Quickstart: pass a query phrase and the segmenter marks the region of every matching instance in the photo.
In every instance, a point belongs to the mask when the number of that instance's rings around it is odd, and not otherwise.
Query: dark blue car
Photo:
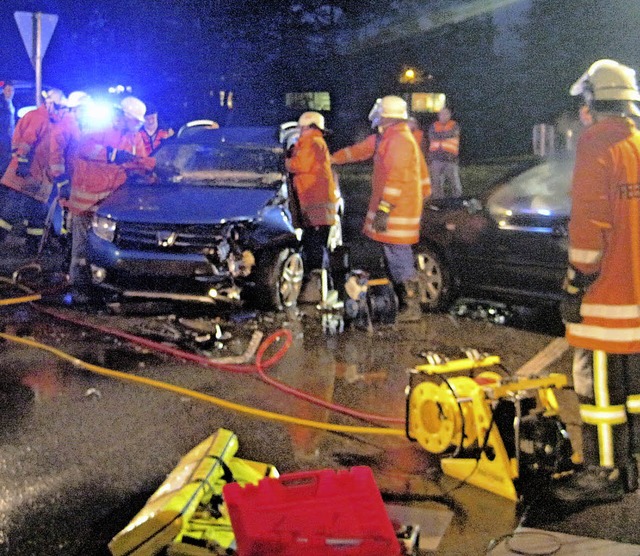
[[[155,154],[157,182],[149,184],[131,179],[102,203],[94,218],[89,243],[89,258],[94,284],[116,296],[209,302],[249,300],[254,306],[267,309],[282,309],[296,304],[303,276],[303,267],[300,252],[300,231],[295,228],[291,219],[289,185],[284,168],[283,150],[278,140],[278,130],[273,128],[201,128],[165,142]]]
[[[447,308],[456,297],[464,296],[538,305],[554,305],[561,299],[562,283],[567,268],[568,224],[571,204],[569,193],[574,162],[570,152],[564,156],[545,160],[504,182],[499,183],[478,198],[454,198],[431,200],[426,206],[419,244],[415,246],[416,260],[421,286],[423,306],[427,309],[438,310]]]

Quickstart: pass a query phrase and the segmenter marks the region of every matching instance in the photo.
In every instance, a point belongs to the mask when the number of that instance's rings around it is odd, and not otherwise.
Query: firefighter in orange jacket
[[[126,182],[127,174],[152,172],[156,160],[147,156],[138,131],[143,122],[146,108],[143,102],[134,97],[126,97],[121,102],[115,113],[112,127],[106,130],[90,133],[81,138],[71,180],[71,192],[68,205],[72,218],[72,249],[69,279],[71,287],[71,302],[80,304],[88,302],[88,289],[90,285],[90,276],[87,259],[88,233],[92,224],[92,217],[100,203]]]
[[[173,129],[163,129],[159,128],[158,117],[158,110],[153,104],[147,104],[144,123],[139,132],[143,142],[147,156],[150,156],[160,145],[164,141],[174,135]]]
[[[572,208],[569,229],[569,266],[564,286],[566,294],[561,308],[566,325],[566,338],[575,349],[573,372],[574,388],[579,397],[585,467],[554,486],[553,493],[557,500],[571,507],[620,499],[625,492],[636,490],[638,485],[635,456],[640,448],[640,134],[630,117],[638,113],[634,101],[640,101],[634,70],[611,60],[599,60],[571,87],[571,95],[584,95],[595,122],[583,131],[578,142],[571,194]]]
[[[399,298],[401,312],[398,320],[405,321],[419,320],[421,314],[417,274],[411,245],[418,243],[424,201],[431,193],[429,174],[426,163],[407,122],[408,114],[406,102],[398,96],[386,96],[376,101],[369,115],[373,128],[378,130],[378,134],[368,136],[364,141],[336,152],[332,157],[332,163],[336,165],[373,159],[372,193],[363,229],[365,235],[382,244],[389,274]]]
[[[65,102],[68,111],[57,125],[53,126],[50,141],[50,172],[54,186],[54,194],[57,194],[57,200],[58,206],[56,210],[53,223],[57,234],[67,233],[63,216],[62,208],[67,206],[70,193],[70,177],[73,173],[73,165],[75,160],[81,135],[82,121],[82,110],[90,101],[89,95],[82,91],[72,91]]]
[[[27,113],[17,123],[12,140],[12,159],[0,182],[5,187],[0,188],[1,201],[0,216],[0,227],[6,233],[18,230],[22,225],[26,226],[27,251],[33,254],[39,245],[53,188],[49,165],[50,159],[50,137],[52,128],[63,116],[66,110],[65,104],[66,100],[62,92],[57,89],[52,89],[44,94],[45,102],[38,108]]]
[[[305,274],[322,267],[324,250],[327,245],[331,226],[335,224],[338,195],[331,168],[330,155],[324,138],[325,126],[324,116],[317,112],[305,112],[299,117],[298,124],[300,131],[299,138],[292,148],[290,156],[286,160],[286,168],[293,176],[293,184],[299,205],[299,216],[300,224],[303,229],[303,247]]]

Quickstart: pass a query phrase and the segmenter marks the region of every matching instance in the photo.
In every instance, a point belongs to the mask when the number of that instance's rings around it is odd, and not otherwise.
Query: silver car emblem
[[[178,235],[176,232],[162,231],[158,231],[156,234],[157,244],[161,247],[170,247],[174,245],[177,239]]]

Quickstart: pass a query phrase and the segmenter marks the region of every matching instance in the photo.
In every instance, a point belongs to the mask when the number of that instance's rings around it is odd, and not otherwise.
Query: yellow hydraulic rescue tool
[[[538,478],[541,473],[554,474],[568,469],[571,465],[571,445],[563,425],[558,418],[558,405],[553,388],[564,388],[567,382],[565,375],[553,373],[541,378],[521,378],[507,377],[486,368],[500,365],[500,357],[476,353],[465,358],[449,360],[433,353],[425,355],[429,363],[415,367],[412,371],[407,393],[406,435],[431,453],[442,454],[441,467],[445,474],[515,501],[519,500],[518,479],[525,479],[525,487],[531,486],[530,478]],[[450,376],[462,373],[466,376]]]
[[[113,556],[147,556],[162,553],[171,556],[224,555],[235,549],[235,538],[226,506],[222,498],[222,487],[230,482],[257,484],[263,477],[279,477],[278,472],[273,466],[234,457],[238,449],[238,438],[233,432],[221,428],[187,453],[129,524],[110,541],[109,548]]]

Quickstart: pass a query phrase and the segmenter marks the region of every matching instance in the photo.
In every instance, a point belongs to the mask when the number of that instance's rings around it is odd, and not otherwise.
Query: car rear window
[[[488,209],[494,216],[534,215],[555,217],[560,216],[568,216],[571,208],[570,191],[574,160],[569,159],[554,159],[548,160],[524,172],[496,189],[488,198]]]

